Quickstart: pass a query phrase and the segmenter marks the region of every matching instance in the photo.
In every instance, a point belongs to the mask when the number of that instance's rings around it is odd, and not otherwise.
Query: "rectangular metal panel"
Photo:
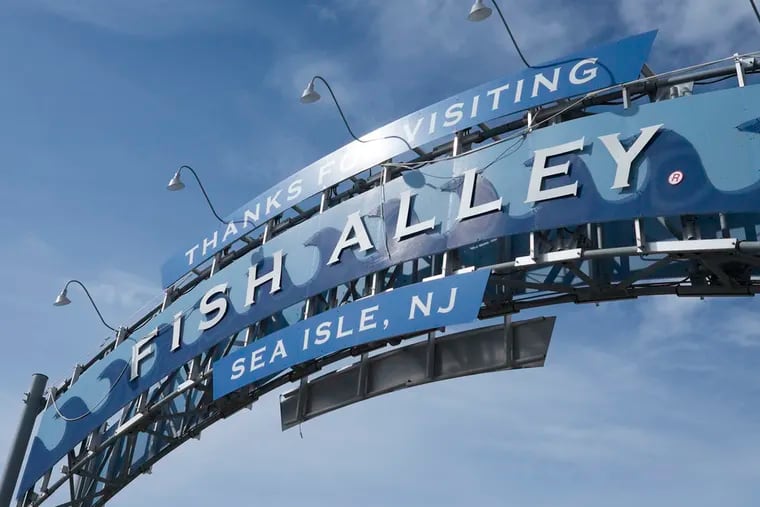
[[[541,317],[534,319],[511,323],[510,330],[502,325],[470,330],[396,348],[386,353],[367,358],[346,368],[316,378],[283,396],[280,403],[282,430],[287,429],[307,420],[348,405],[400,389],[424,384],[441,380],[494,371],[543,366],[548,349],[556,317]],[[433,346],[432,365],[428,350]],[[367,375],[366,383],[362,381],[362,375]]]
[[[213,395],[216,399],[240,388],[283,371],[293,366],[349,348],[386,338],[411,334],[448,325],[473,322],[477,317],[490,271],[475,271],[406,286],[333,309],[278,331],[230,354],[214,363]]]

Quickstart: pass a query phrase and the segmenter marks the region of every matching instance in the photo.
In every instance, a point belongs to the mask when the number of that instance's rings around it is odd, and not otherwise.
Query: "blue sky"
[[[160,297],[159,266],[179,248],[216,224],[194,183],[181,193],[168,193],[164,186],[177,166],[186,162],[198,171],[223,215],[288,175],[350,140],[330,102],[302,106],[297,99],[308,79],[317,72],[330,80],[356,132],[365,132],[450,95],[520,68],[520,63],[496,17],[476,25],[465,20],[470,0],[369,0],[268,2],[179,0],[6,0],[0,22],[0,150],[3,160],[0,206],[2,306],[5,310],[0,401],[0,455],[5,456],[31,374],[39,370],[58,382],[94,353],[108,335],[77,288],[71,288],[72,306],[54,309],[52,300],[68,278],[83,279],[113,326],[131,323],[139,309]],[[549,308],[516,316],[559,315],[549,358],[544,369],[493,374],[416,388],[353,406],[304,424],[302,440],[296,431],[280,433],[276,394],[219,424],[168,457],[114,498],[113,505],[180,503],[187,505],[270,503],[351,506],[503,504],[608,506],[669,505],[757,505],[760,500],[760,454],[757,365],[760,360],[759,318],[755,299],[688,300],[654,298],[625,303]],[[538,61],[653,28],[660,29],[650,62],[659,71],[760,48],[760,30],[746,1],[660,0],[504,0],[501,4],[529,61]]]

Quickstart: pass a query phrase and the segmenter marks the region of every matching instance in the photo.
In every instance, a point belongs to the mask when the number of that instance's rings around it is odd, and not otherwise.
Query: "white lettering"
[[[409,224],[411,209],[412,194],[411,191],[405,191],[400,194],[400,204],[395,233],[394,238],[396,241],[400,241],[408,237],[433,228],[436,226],[435,217],[425,221],[412,225]]]
[[[202,252],[204,256],[206,255],[207,251],[208,248],[215,249],[217,245],[218,237],[218,231],[215,231],[210,241],[208,239],[204,239],[203,241],[203,245]]]
[[[535,75],[534,80],[532,93],[531,97],[537,97],[539,90],[539,85],[543,85],[549,92],[553,92],[557,91],[559,82],[560,68],[558,67],[554,69],[553,74],[552,80],[550,81],[545,77],[543,73],[539,73]]]
[[[463,116],[462,107],[463,109],[464,103],[460,103],[453,104],[447,108],[444,115],[447,120],[443,123],[443,127],[450,127],[455,125],[462,120]]]
[[[457,287],[453,287],[450,292],[450,297],[449,301],[448,306],[444,307],[439,307],[436,313],[442,314],[449,313],[454,307],[456,299],[457,291]]]
[[[645,127],[640,130],[640,134],[628,151],[623,147],[619,140],[619,133],[612,134],[599,137],[616,163],[616,170],[615,177],[612,189],[617,189],[626,188],[630,185],[629,178],[632,164],[636,158],[644,149],[663,125],[662,123],[654,126]]]
[[[228,236],[238,234],[238,230],[234,222],[229,222],[227,225],[222,241],[223,243],[227,241]]]
[[[270,364],[274,362],[276,358],[280,357],[281,358],[287,358],[287,353],[282,339],[279,339],[276,344],[274,350],[270,359]]]
[[[159,332],[158,328],[155,328],[147,335],[133,346],[132,351],[131,364],[130,381],[137,379],[140,375],[140,362],[150,356],[153,352],[153,346],[150,342],[158,336]]]
[[[335,164],[334,160],[331,160],[319,167],[318,178],[318,185],[324,187],[323,178],[333,170],[331,169]]]
[[[188,265],[192,265],[194,262],[194,256],[195,252],[199,247],[198,243],[195,246],[188,250],[185,254],[188,259]]]
[[[245,358],[239,358],[233,362],[232,367],[233,374],[231,375],[230,380],[235,380],[239,378],[244,374],[245,370]]]
[[[406,136],[406,138],[411,144],[414,140],[424,119],[424,117],[419,117],[413,131],[410,131],[409,125],[405,123],[403,126]]]
[[[502,202],[501,198],[494,200],[490,202],[474,206],[475,189],[477,174],[477,169],[471,169],[464,171],[463,176],[464,180],[459,210],[456,219],[460,221],[488,213],[501,210]]]
[[[358,245],[361,253],[374,247],[368,233],[360,216],[358,211],[347,217],[346,224],[327,264],[331,265],[339,262],[342,253],[344,249]]]
[[[488,91],[487,93],[488,97],[493,95],[492,110],[496,110],[499,108],[500,96],[501,92],[506,90],[510,87],[509,83],[502,86]]]
[[[479,95],[475,95],[473,98],[472,106],[471,111],[470,118],[474,118],[477,116],[479,101]]]
[[[425,303],[416,295],[413,296],[409,315],[409,320],[414,320],[415,316],[415,309],[420,309],[424,316],[429,316],[431,311],[432,301],[433,292],[427,292],[427,299]]]
[[[226,297],[211,299],[218,295],[226,295],[228,287],[228,283],[224,283],[215,286],[208,290],[202,298],[199,306],[200,312],[204,317],[213,312],[217,312],[213,318],[208,320],[201,320],[198,327],[198,331],[204,331],[213,327],[219,323],[224,317],[228,309],[228,302]]]
[[[258,222],[260,215],[260,203],[256,203],[255,213],[248,209],[245,210],[244,215],[244,220],[243,227],[244,229],[248,228],[250,222],[254,225]]]
[[[517,81],[516,91],[515,94],[514,103],[519,103],[521,100],[524,83],[524,79],[521,79]]]
[[[176,314],[174,314],[173,323],[172,341],[170,350],[174,351],[180,348],[181,344],[181,339],[183,327],[184,320],[182,311]]]
[[[340,339],[341,338],[352,335],[353,333],[353,329],[349,329],[348,331],[343,331],[343,326],[344,316],[340,316],[338,320],[337,332],[336,333],[336,338]]]
[[[266,349],[266,346],[257,349],[252,352],[251,357],[251,362],[250,371],[253,371],[262,367],[266,364],[262,356]]]
[[[268,282],[271,282],[271,287],[269,293],[273,294],[281,290],[281,286],[283,251],[279,250],[272,254],[273,268],[270,272],[259,277],[257,275],[258,264],[250,267],[248,270],[248,283],[245,304],[246,307],[255,303],[255,293],[257,288]]]
[[[328,341],[330,337],[331,333],[330,334],[330,329],[332,322],[326,321],[318,325],[315,332],[316,335],[323,338],[314,338],[314,345],[320,345]]]
[[[573,196],[577,195],[578,182],[559,187],[543,190],[541,188],[544,178],[559,175],[564,175],[568,174],[570,166],[570,161],[554,166],[546,166],[547,159],[550,157],[584,149],[583,148],[585,138],[581,138],[577,140],[545,149],[535,150],[534,155],[534,161],[531,173],[526,203],[536,202],[566,196]]]
[[[280,203],[277,200],[282,191],[283,190],[278,190],[274,196],[267,196],[266,203],[266,210],[264,214],[269,215],[272,208],[277,209],[281,207]]]
[[[290,201],[296,199],[301,195],[302,191],[302,185],[303,181],[300,179],[292,181],[288,187],[288,191],[287,200]]]
[[[377,325],[374,321],[374,312],[379,309],[379,305],[374,305],[374,306],[362,309],[360,314],[359,331],[361,332],[372,329],[376,328]]]
[[[570,72],[569,78],[569,82],[576,85],[583,84],[596,78],[597,74],[597,67],[594,66],[593,68],[584,70],[582,73],[582,77],[578,77],[578,72],[581,68],[583,66],[590,64],[595,65],[597,61],[597,58],[588,58],[580,61],[574,65]]]

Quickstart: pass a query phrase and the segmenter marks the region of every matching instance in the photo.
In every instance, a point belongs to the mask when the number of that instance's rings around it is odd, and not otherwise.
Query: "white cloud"
[[[89,288],[99,305],[110,308],[114,312],[124,316],[124,324],[131,324],[138,318],[146,313],[150,308],[160,304],[163,294],[160,286],[154,281],[150,281],[136,274],[116,268],[111,268],[103,271],[96,279],[91,282]]]
[[[199,442],[193,441],[158,463],[152,476],[143,478],[114,499],[114,506],[174,499],[199,505],[213,500],[218,486],[247,477],[244,487],[225,490],[227,501],[236,503],[251,498],[266,502],[311,503],[336,506],[402,504],[418,497],[440,505],[495,502],[491,488],[483,485],[498,483],[516,503],[530,500],[532,505],[552,505],[559,498],[586,506],[655,504],[662,499],[688,499],[691,506],[710,506],[715,500],[714,491],[721,491],[724,499],[741,505],[758,493],[747,485],[758,478],[757,443],[748,438],[760,415],[745,410],[741,395],[746,389],[732,371],[701,373],[704,386],[663,374],[662,365],[671,362],[674,353],[653,358],[634,346],[642,335],[634,316],[649,312],[654,305],[679,307],[692,305],[659,298],[615,305],[608,315],[598,316],[593,336],[584,336],[585,328],[575,320],[587,321],[591,313],[604,311],[585,307],[561,311],[546,368],[475,376],[404,390],[336,411],[303,424],[304,439],[300,439],[296,428],[280,434],[276,394],[271,394],[255,404],[253,411],[244,411],[208,430]],[[721,312],[706,301],[700,319],[712,320]],[[721,386],[737,390],[737,398],[720,396]],[[544,480],[555,481],[551,490],[535,489]],[[363,501],[366,491],[376,491],[376,501]],[[618,312],[628,316],[627,327],[613,316]],[[667,489],[651,486],[667,479]],[[567,482],[569,476],[577,478],[580,483]],[[196,487],[201,483],[212,485],[210,489]]]
[[[750,438],[759,415],[744,404],[757,386],[756,374],[738,367],[720,368],[715,364],[735,361],[732,354],[755,354],[757,318],[745,309],[716,312],[711,301],[666,297],[578,310],[583,318],[562,320],[570,311],[564,307],[545,369],[484,375],[404,391],[346,408],[305,424],[303,441],[295,430],[280,434],[276,398],[272,393],[253,407],[205,431],[201,442],[190,441],[117,496],[112,505],[168,503],[307,503],[343,505],[502,503],[506,490],[512,502],[536,505],[636,505],[686,499],[694,506],[715,504],[717,490],[722,503],[751,505],[755,501],[732,501],[758,478],[757,443]],[[275,63],[264,79],[295,107],[317,109],[302,114],[317,115],[340,139],[348,139],[325,90],[321,104],[300,107],[297,97],[313,73],[329,78],[357,134],[489,78],[520,67],[497,16],[478,26],[464,20],[470,1],[372,1],[317,9],[316,16],[328,23],[351,14],[352,24],[366,28],[369,38],[328,54],[317,39],[304,41],[297,33],[272,51]],[[702,57],[731,49],[749,26],[738,3],[725,6],[726,16],[714,16],[709,0],[656,4],[649,0],[618,3],[625,26],[611,24],[613,6],[592,16],[569,2],[512,2],[506,14],[527,57],[533,61],[558,56],[614,27],[630,33],[662,25],[656,53],[688,49]],[[41,238],[30,236],[5,260],[15,286],[29,288],[20,304],[35,308],[40,297],[54,298],[63,269],[77,273],[88,284],[107,318],[128,324],[127,314],[160,293],[158,285],[127,271],[72,265]],[[213,26],[224,30],[234,9],[211,2],[112,2],[36,2],[65,18],[117,32],[143,36],[162,36]],[[287,173],[300,168],[302,151],[317,152],[317,143],[293,128],[285,119],[252,121],[252,132],[271,128],[276,135],[253,138],[249,147],[226,154],[227,160],[255,176],[272,168],[253,161],[274,158]],[[84,304],[39,327],[55,338],[79,339],[72,345],[53,344],[79,353],[98,344],[87,333],[98,325]],[[52,347],[46,350],[56,368],[69,368],[72,362]],[[253,97],[251,110],[255,112],[267,98]],[[59,325],[67,317],[72,325]]]
[[[338,16],[335,10],[327,6],[318,4],[313,2],[308,3],[308,8],[312,10],[316,14],[318,19],[324,21],[333,23],[338,21]]]
[[[757,34],[760,29],[753,17],[751,7],[747,0],[724,2],[716,2],[712,0],[673,0],[666,2],[655,0],[620,0],[618,6],[621,19],[635,31],[659,29],[658,40],[655,51],[667,51],[671,56],[686,49],[700,62],[709,59],[728,56],[737,51],[758,49],[751,45],[758,39],[752,34]],[[690,61],[681,66],[696,62]]]
[[[658,296],[647,298],[641,301],[641,310],[642,320],[639,327],[640,333],[640,340],[647,345],[651,345],[655,342],[660,345],[675,338],[688,338],[697,330],[699,325],[696,318],[705,307],[704,301],[694,297],[689,298],[673,296]]]
[[[224,27],[241,26],[246,18],[241,16],[241,4],[235,0],[222,3],[200,0],[112,0],[105,2],[94,0],[72,0],[61,2],[54,0],[32,0],[24,4],[25,8],[34,8],[60,16],[71,21],[82,23],[106,30],[133,36],[162,38],[190,31],[218,30]]]

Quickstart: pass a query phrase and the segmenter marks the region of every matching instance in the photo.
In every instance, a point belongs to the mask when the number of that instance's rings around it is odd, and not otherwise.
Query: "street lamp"
[[[488,7],[484,5],[482,0],[476,0],[471,8],[470,12],[468,16],[468,20],[476,22],[481,21],[491,16],[492,10]]]
[[[182,165],[174,174],[167,185],[167,190],[172,191],[179,191],[185,188],[185,184],[182,182],[180,174],[183,169],[187,169],[191,172],[198,184],[209,207],[216,218],[222,223],[227,224],[227,223],[216,211],[200,179],[195,171],[189,165]]]
[[[492,10],[483,3],[483,0],[475,0],[471,8],[468,18],[469,21],[477,22],[485,20],[492,14]],[[536,68],[529,64],[522,53],[502,12],[496,0],[491,0],[491,2],[495,8],[519,56],[527,68]]]
[[[315,89],[315,81],[319,80],[326,86],[336,106],[344,124],[353,139],[361,143],[366,143],[383,139],[398,139],[402,141],[411,152],[413,148],[406,139],[399,136],[391,135],[376,139],[370,139],[364,140],[360,139],[354,134],[332,89],[328,82],[322,76],[316,75],[309,81],[300,98],[300,102],[306,104],[317,102],[322,97]]]
[[[106,327],[115,332],[117,331],[115,327],[110,326],[104,319],[101,313],[90,294],[88,290],[83,283],[78,280],[73,279],[68,281],[61,292],[59,293],[54,302],[54,306],[65,306],[71,303],[71,301],[67,295],[67,290],[70,284],[74,283],[80,286],[84,291],[91,303],[101,321]]]

